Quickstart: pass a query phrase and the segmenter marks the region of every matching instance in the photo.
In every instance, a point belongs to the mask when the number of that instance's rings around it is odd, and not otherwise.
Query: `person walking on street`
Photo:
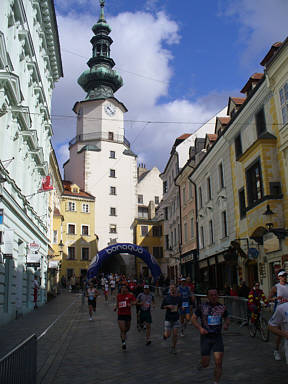
[[[136,301],[136,300],[133,294],[128,291],[127,285],[122,285],[120,289],[120,293],[117,295],[117,299],[116,306],[114,309],[114,311],[118,310],[118,323],[120,331],[120,335],[122,343],[122,350],[126,350],[126,340],[127,332],[129,331],[131,323],[131,305],[135,305]]]
[[[146,327],[146,344],[147,346],[151,344],[151,325],[152,321],[151,310],[152,304],[154,307],[154,297],[150,292],[150,290],[149,285],[144,285],[144,292],[139,294],[137,297],[137,303],[140,307],[140,323],[145,325]]]
[[[172,332],[172,340],[171,353],[176,354],[176,347],[178,335],[178,329],[180,328],[179,315],[179,310],[182,305],[182,299],[177,293],[175,284],[170,285],[169,293],[163,300],[161,307],[162,309],[166,309],[165,319],[164,326],[164,333],[163,338],[165,340],[171,336],[171,330]]]
[[[224,330],[227,330],[229,326],[229,319],[226,307],[218,302],[218,294],[217,289],[211,288],[207,290],[208,302],[201,304],[197,309],[193,315],[192,318],[193,325],[200,331],[200,341],[202,358],[198,369],[209,367],[211,351],[213,352],[215,365],[214,374],[214,384],[218,384],[222,374],[222,366],[224,351],[224,346],[222,336],[222,319],[224,319]],[[199,317],[201,321],[201,326],[198,320]]]
[[[34,309],[38,309],[37,301],[38,299],[38,294],[39,286],[38,279],[37,275],[34,275],[33,288],[33,297],[34,305]]]
[[[279,270],[278,275],[279,283],[278,283],[272,288],[268,298],[268,301],[272,301],[275,303],[274,312],[276,311],[278,306],[283,304],[286,301],[288,301],[288,292],[287,275],[285,270]],[[277,335],[276,340],[276,346],[274,352],[274,358],[277,362],[281,360],[281,356],[279,352],[282,337],[279,335]]]
[[[88,298],[88,306],[89,316],[89,320],[92,321],[92,313],[95,312],[96,312],[96,301],[97,297],[99,294],[97,290],[94,286],[93,282],[90,282],[89,285],[88,289],[86,290],[86,294]]]

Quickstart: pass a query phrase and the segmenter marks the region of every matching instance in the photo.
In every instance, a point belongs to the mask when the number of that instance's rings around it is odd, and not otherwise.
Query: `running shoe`
[[[151,344],[151,340],[147,340],[146,343],[147,346]]]
[[[170,352],[170,353],[176,355],[177,353],[176,348],[172,346],[171,345]]]
[[[274,350],[274,358],[276,361],[280,361],[281,360],[281,356],[278,350]]]
[[[124,340],[122,343],[122,350],[126,350],[126,343]]]
[[[92,321],[92,317],[91,318],[90,316],[89,321]]]
[[[180,336],[183,337],[184,337],[184,333],[185,332],[181,331]]]

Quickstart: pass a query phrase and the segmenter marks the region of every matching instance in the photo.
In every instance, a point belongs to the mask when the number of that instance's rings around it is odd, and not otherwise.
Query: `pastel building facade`
[[[52,91],[55,83],[62,75],[62,68],[57,26],[53,1],[8,0],[1,2],[0,9],[0,169],[0,230],[1,236],[0,277],[0,323],[4,323],[34,308],[32,283],[34,274],[37,274],[40,285],[38,297],[38,305],[45,303],[47,290],[48,250],[49,240],[48,236],[49,214],[47,210],[49,192],[37,193],[41,187],[42,179],[48,175],[49,156],[51,148],[50,141],[52,134],[52,129],[50,116]],[[37,267],[33,267],[26,262],[32,242],[38,246]]]

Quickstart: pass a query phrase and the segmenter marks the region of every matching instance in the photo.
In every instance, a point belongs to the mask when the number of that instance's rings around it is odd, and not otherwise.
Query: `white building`
[[[37,271],[40,281],[38,304],[46,302],[48,254],[48,193],[38,193],[42,178],[48,174],[48,166],[51,147],[50,142],[52,131],[50,116],[52,91],[55,83],[62,75],[62,68],[55,13],[53,1],[6,0],[0,2],[0,179],[0,241],[1,245],[0,260],[0,323],[9,321],[20,313],[25,313],[33,308],[33,274]],[[30,243],[35,243],[39,246],[37,267],[32,267],[26,262]]]
[[[131,150],[129,141],[125,138],[124,125],[124,113],[128,111],[125,106],[114,97],[114,93],[122,86],[123,82],[119,74],[112,69],[115,64],[110,55],[110,46],[113,42],[109,35],[111,30],[105,20],[103,9],[105,4],[101,3],[101,14],[99,19],[92,29],[95,35],[92,39],[93,53],[88,63],[90,69],[86,71],[79,77],[78,82],[87,94],[86,99],[76,103],[73,110],[78,115],[76,136],[69,144],[70,158],[64,165],[64,178],[77,184],[82,189],[96,197],[95,204],[95,230],[99,240],[98,246],[100,250],[114,243],[133,242],[133,222],[137,214],[136,208],[137,166],[136,156]],[[130,259],[134,263],[131,256],[123,257],[128,267]]]

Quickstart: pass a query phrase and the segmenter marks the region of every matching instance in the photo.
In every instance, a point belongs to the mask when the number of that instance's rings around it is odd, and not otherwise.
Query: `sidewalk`
[[[1,355],[5,354],[2,349],[9,350],[28,336],[35,332],[39,336],[60,314],[67,310],[56,323],[38,342],[38,383],[45,384],[93,384],[97,383],[112,384],[170,384],[174,383],[183,384],[192,381],[196,384],[213,383],[213,364],[207,369],[199,372],[196,368],[200,358],[199,343],[199,334],[192,326],[188,326],[185,336],[179,339],[177,356],[172,355],[168,352],[170,340],[162,340],[162,331],[164,315],[164,311],[159,308],[159,302],[153,314],[152,335],[152,343],[149,347],[145,345],[145,335],[136,331],[135,315],[134,310],[131,328],[128,336],[126,353],[122,351],[117,322],[117,316],[113,309],[113,303],[105,303],[102,295],[98,300],[96,315],[93,320],[89,322],[87,304],[81,305],[81,295],[64,293],[40,309],[19,320],[13,322],[0,330]],[[235,322],[224,336],[225,350],[223,378],[221,383],[229,384],[246,382],[250,384],[270,384],[279,380],[287,382],[288,367],[283,361],[277,362],[273,360],[273,346],[271,342],[265,343],[257,336],[253,339],[249,336],[247,327],[240,328]]]

